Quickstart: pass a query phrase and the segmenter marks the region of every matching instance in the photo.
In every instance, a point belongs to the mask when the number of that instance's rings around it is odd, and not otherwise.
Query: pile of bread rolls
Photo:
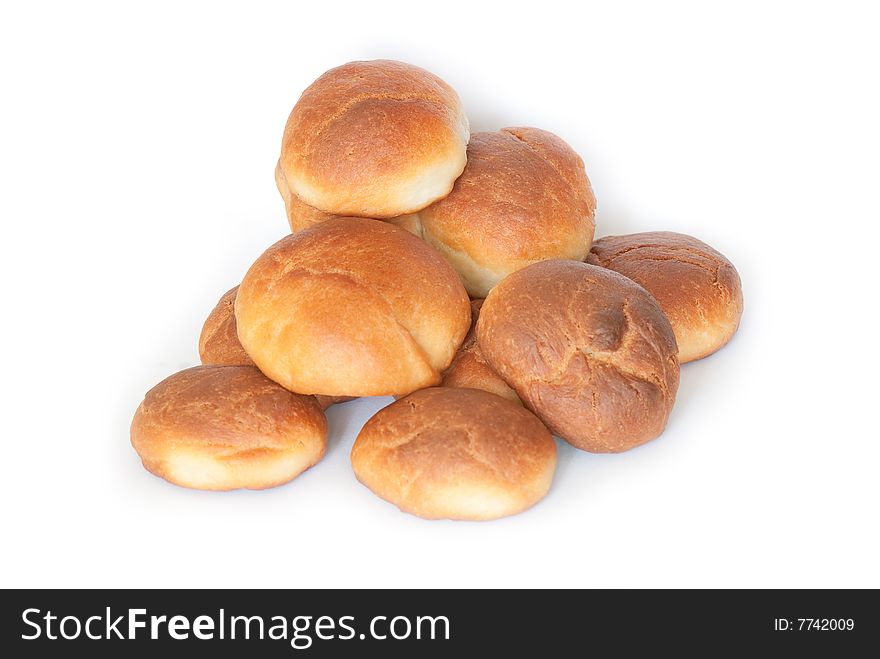
[[[457,93],[438,77],[418,67],[395,61],[352,62],[326,72],[305,90],[287,120],[275,176],[292,232],[257,257],[238,287],[224,294],[206,321],[198,344],[202,364],[170,376],[147,393],[132,422],[131,442],[149,471],[177,485],[207,490],[258,489],[285,484],[321,460],[329,437],[324,409],[359,396],[392,396],[397,400],[374,415],[361,430],[350,453],[354,475],[374,493],[407,512],[426,518],[487,520],[524,511],[546,495],[558,460],[554,436],[593,453],[626,451],[661,435],[676,399],[680,364],[705,357],[725,345],[737,330],[742,310],[741,280],[732,264],[719,251],[688,235],[654,232],[594,239],[596,200],[581,157],[557,135],[533,127],[471,134]]]

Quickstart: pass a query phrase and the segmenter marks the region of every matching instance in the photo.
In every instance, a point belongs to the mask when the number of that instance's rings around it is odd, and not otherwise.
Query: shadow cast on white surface
[[[328,422],[328,442],[327,451],[324,459],[337,459],[337,452],[344,452],[346,459],[351,450],[354,441],[364,424],[377,412],[393,402],[393,397],[363,397],[330,406],[325,412]]]

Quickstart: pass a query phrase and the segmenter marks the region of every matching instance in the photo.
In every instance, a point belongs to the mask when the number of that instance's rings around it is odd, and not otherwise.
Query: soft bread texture
[[[668,320],[652,296],[636,283],[613,271],[578,262],[554,260],[531,265],[509,276],[486,297],[476,328],[477,342],[486,361],[516,392],[526,407],[531,410],[557,435],[577,447],[592,452],[621,452],[657,437],[664,430],[680,380],[675,338]]]
[[[327,433],[326,418],[314,398],[291,393],[268,379],[253,366],[206,366],[202,365],[182,371],[164,380],[148,392],[136,412],[131,428],[131,442],[147,469],[159,477],[181,486],[205,490],[264,489],[289,481],[319,461],[325,452]]]
[[[267,376],[291,390],[302,393],[352,396],[399,395],[439,383],[440,373],[449,366],[470,325],[470,301],[458,277],[440,255],[415,236],[389,223],[361,218],[335,218],[286,237],[267,250],[250,268],[241,285],[234,305],[239,337],[248,355]]]
[[[738,328],[743,308],[743,300],[740,277],[732,263],[717,250],[691,236],[670,232],[646,232],[635,234],[603,237],[593,244],[586,262],[619,272],[639,284],[654,296],[669,319],[677,340],[680,363],[697,360],[718,350],[730,340]]]
[[[295,233],[303,229],[327,220],[336,218],[341,216],[321,211],[307,204],[297,197],[290,189],[285,178],[279,162],[276,167],[275,174],[276,185],[282,197],[291,232]],[[417,236],[421,237],[421,227],[417,214],[409,214],[385,220],[403,228]]]
[[[482,299],[471,300],[472,325],[470,330],[450,366],[443,374],[441,386],[448,387],[471,388],[487,391],[520,404],[521,402],[515,391],[508,386],[504,381],[486,362],[482,355],[476,342],[475,327],[483,301]]]
[[[291,192],[308,205],[331,214],[381,218],[389,218],[415,212],[447,195],[465,166],[469,129],[459,98],[452,88],[436,76],[418,67],[389,59],[349,63],[326,72],[306,89],[289,116],[283,136],[280,167]]]
[[[199,342],[199,351],[201,363],[207,365],[254,365],[238,339],[236,322],[234,314],[234,304],[237,294],[237,286],[223,295],[204,323]],[[322,409],[327,409],[331,405],[351,400],[351,397],[319,395],[315,397]]]
[[[533,128],[505,128],[499,132],[474,133],[468,146],[468,164],[449,195],[419,213],[423,238],[440,251],[458,272],[472,298],[482,298],[507,275],[534,262],[556,258],[583,260],[588,253],[594,232],[596,201],[581,158],[561,139],[549,132]]]
[[[394,504],[404,511],[427,519],[488,520],[518,513],[530,507],[546,495],[551,485],[556,463],[556,445],[547,428],[532,414],[522,407],[488,392],[471,389],[443,387],[420,390],[382,409],[367,422],[357,437],[351,452],[352,466],[358,479],[378,496]]]

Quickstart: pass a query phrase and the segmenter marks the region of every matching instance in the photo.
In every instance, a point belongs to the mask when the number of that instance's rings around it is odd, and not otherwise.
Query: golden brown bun
[[[255,365],[242,346],[238,338],[234,313],[234,304],[238,289],[237,285],[222,296],[220,300],[206,320],[199,339],[199,353],[202,364],[209,365]],[[352,400],[352,397],[340,396],[329,396],[317,395],[316,398],[323,411],[332,405]]]
[[[204,324],[199,339],[199,353],[202,364],[211,365],[253,365],[252,361],[247,354],[238,339],[234,311],[234,304],[238,288],[237,286],[224,294],[209,315]]]
[[[204,490],[263,489],[287,482],[319,461],[324,454],[327,437],[326,418],[314,398],[291,393],[268,379],[253,366],[206,366],[202,365],[182,371],[164,380],[148,392],[136,412],[131,427],[131,443],[150,472],[178,485]]]
[[[303,229],[326,220],[336,218],[341,216],[321,211],[305,203],[290,191],[279,163],[275,171],[276,185],[282,197],[291,232],[295,233]],[[417,214],[408,214],[384,220],[395,224],[421,238],[421,228]]]
[[[532,506],[546,494],[550,487],[556,464],[556,445],[549,432],[535,416],[520,406],[487,392],[460,388],[431,388],[418,391],[381,410],[368,421],[359,433],[351,452],[352,465],[357,478],[378,496],[398,506],[402,510],[427,519],[488,520],[518,513]]]
[[[616,271],[635,281],[653,295],[670,320],[678,345],[680,362],[684,363],[705,357],[724,346],[737,330],[743,308],[743,301],[740,278],[732,263],[718,251],[691,236],[670,232],[646,232],[627,235],[603,237],[593,244],[586,262]]]
[[[333,405],[342,403],[356,399],[352,396],[317,395],[313,395],[317,401],[321,409],[325,410]]]
[[[484,359],[476,343],[475,328],[483,300],[477,299],[471,301],[471,309],[472,319],[471,328],[450,366],[443,374],[441,386],[447,387],[470,388],[487,391],[520,404],[521,402],[515,391],[508,386],[491,368]]]
[[[267,250],[250,269],[241,283],[235,305],[238,335],[248,355],[267,376],[291,390],[303,393],[356,396],[404,394],[439,382],[471,324],[469,299],[457,276],[440,255],[415,236],[386,222],[359,218],[335,218],[286,237]]]
[[[675,340],[670,324],[654,298],[642,288],[619,273],[578,262],[555,260],[534,264],[511,275],[490,293],[482,307],[476,330],[479,347],[488,363],[517,393],[526,407],[534,412],[556,434],[576,447],[593,452],[620,452],[657,437],[662,432],[673,405],[679,382],[679,367]]]
[[[500,131],[474,134],[468,146],[468,164],[448,196],[419,213],[423,237],[443,254],[460,274],[470,295],[481,299],[508,274],[537,261],[556,258],[583,260],[588,253],[594,232],[595,199],[581,159],[564,141],[551,133],[533,128],[506,128]]]
[[[338,216],[331,213],[326,213],[305,203],[291,191],[283,172],[279,160],[275,169],[275,176],[276,186],[283,200],[291,232],[295,233],[310,226]]]
[[[448,194],[465,165],[469,128],[459,98],[452,88],[436,76],[418,67],[389,59],[349,63],[326,72],[306,89],[289,116],[283,137],[280,166],[291,191],[307,204],[328,213],[366,217],[389,218],[417,211]]]

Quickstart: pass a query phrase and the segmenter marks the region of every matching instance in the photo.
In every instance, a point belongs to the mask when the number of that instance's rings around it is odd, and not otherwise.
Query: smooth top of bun
[[[509,276],[485,299],[477,325],[477,342],[488,363],[513,387],[526,407],[534,411],[554,433],[581,449],[597,452],[623,451],[660,435],[673,405],[679,378],[676,342],[670,324],[655,300],[641,287],[618,273],[578,262],[555,260],[534,264]]]
[[[204,323],[199,342],[199,353],[202,364],[209,365],[255,365],[245,351],[237,336],[237,326],[234,314],[234,303],[237,295],[238,285],[223,295]],[[352,397],[331,395],[315,395],[322,410],[326,409],[332,405],[350,400]]]
[[[518,396],[485,361],[476,342],[475,327],[483,301],[482,299],[471,300],[472,323],[471,328],[448,369],[444,372],[441,386],[478,389],[490,392],[520,404]]]
[[[488,392],[459,388],[431,388],[418,391],[381,410],[367,422],[357,437],[351,453],[352,464],[358,479],[379,496],[395,504],[403,510],[425,518],[490,519],[520,512],[537,502],[549,490],[556,462],[556,445],[549,432],[535,416],[523,408]]]
[[[419,213],[424,237],[447,257],[462,277],[471,297],[485,297],[489,290],[508,274],[536,261],[554,258],[584,260],[593,238],[596,201],[581,158],[570,146],[554,134],[534,128],[505,128],[499,132],[474,133],[468,146],[468,164],[449,195]]]
[[[350,62],[326,72],[305,90],[288,118],[283,137],[280,166],[291,190],[310,206],[333,214],[388,218],[417,211],[447,194],[464,167],[469,133],[467,120],[456,92],[438,77],[416,66],[389,60]]]
[[[593,244],[586,262],[619,272],[642,286],[653,295],[669,318],[677,340],[681,364],[707,356],[727,343],[738,327],[743,305],[740,277],[731,262],[715,249],[691,236],[672,232],[646,232],[635,234],[603,237]]]
[[[224,365],[253,365],[252,361],[243,348],[238,338],[234,313],[234,304],[238,288],[237,286],[224,294],[209,315],[204,324],[199,339],[199,351],[200,359],[203,364]]]
[[[314,398],[291,393],[268,379],[253,366],[196,366],[173,375],[149,390],[135,415],[131,429],[132,444],[149,470],[166,479],[185,486],[209,489],[263,488],[285,482],[318,461],[323,454],[326,443],[327,429],[326,418]]]
[[[248,354],[266,375],[292,390],[304,393],[357,396],[403,394],[440,382],[440,373],[447,368],[470,325],[470,301],[456,274],[437,252],[413,235],[387,222],[357,218],[336,218],[288,236],[269,248],[251,267],[240,286],[235,306],[239,338]]]

